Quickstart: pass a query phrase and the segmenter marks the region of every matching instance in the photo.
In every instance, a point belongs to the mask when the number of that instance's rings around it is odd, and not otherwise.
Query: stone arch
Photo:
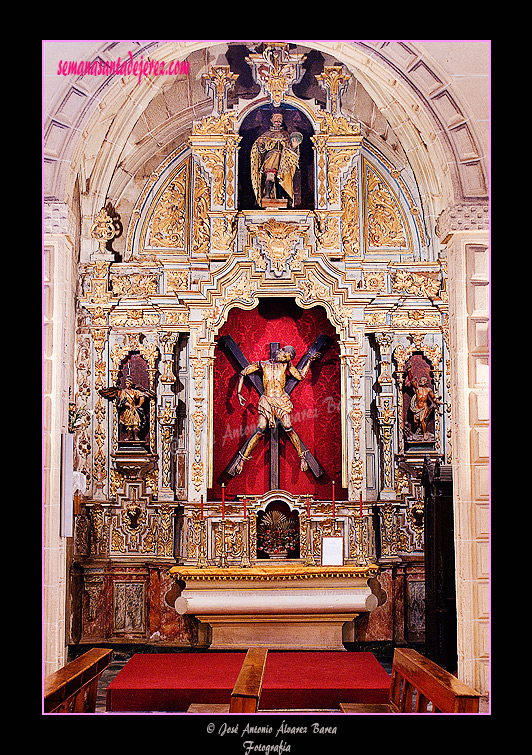
[[[452,84],[429,55],[410,42],[366,42],[306,41],[300,43],[335,57],[362,83],[403,143],[420,187],[426,213],[435,220],[445,207],[470,196],[486,196],[487,190],[482,148],[466,105],[462,103]],[[169,85],[169,80],[155,78],[115,82],[110,78],[89,92],[82,76],[65,86],[63,93],[56,98],[48,115],[45,131],[45,176],[49,196],[58,201],[68,201],[76,176],[80,176],[82,188],[90,185],[91,206],[81,208],[85,217],[95,214],[105,202],[116,170],[124,157],[124,149],[134,124],[157,94]],[[192,53],[220,45],[220,40],[140,45],[136,57],[145,54],[152,58],[187,57]],[[86,57],[90,59],[112,57],[109,45],[99,45]],[[72,167],[68,173],[61,169],[63,160],[71,161]]]
[[[435,225],[443,210],[462,204],[466,211],[475,200],[485,205],[487,194],[487,172],[484,166],[484,152],[471,110],[462,101],[448,73],[444,73],[420,44],[397,41],[312,42],[304,41],[299,44],[323,51],[344,64],[365,88],[400,139],[416,179],[430,235],[434,236]],[[97,211],[126,187],[130,172],[168,146],[169,138],[164,126],[154,128],[142,142],[128,144],[137,121],[168,83],[157,79],[118,85],[110,79],[100,85],[87,78],[69,83],[52,103],[45,122],[44,157],[45,198],[48,205],[46,229],[54,228],[54,212],[59,211],[59,230],[67,240],[65,247],[58,247],[58,254],[68,255],[70,240],[81,237],[81,243],[92,249],[90,226]],[[450,301],[451,334],[456,354],[454,399],[460,416],[468,417],[460,431],[465,435],[455,447],[460,463],[460,490],[457,498],[461,511],[459,539],[461,548],[457,572],[465,576],[460,586],[464,611],[462,648],[471,648],[470,655],[461,660],[462,669],[477,666],[479,642],[470,643],[471,630],[483,623],[469,620],[474,594],[473,545],[478,532],[471,518],[480,481],[472,475],[483,473],[482,459],[468,470],[471,427],[476,420],[471,413],[477,384],[468,385],[467,374],[472,375],[477,360],[485,362],[484,343],[474,344],[465,304],[466,294],[485,286],[484,269],[475,269],[472,284],[468,279],[471,256],[483,257],[487,240],[485,226],[468,217],[465,225],[460,215],[454,223],[451,211],[442,226],[442,239],[455,237],[448,247],[449,272],[455,288]],[[183,57],[221,43],[200,41],[196,42],[138,44],[136,56],[147,53],[162,57],[168,50]],[[196,108],[186,118],[201,118],[210,101],[200,98]],[[91,54],[109,56],[119,47],[100,44]],[[479,415],[480,431],[487,432],[485,415]],[[485,388],[478,366],[479,393]],[[480,355],[472,354],[468,347],[476,348]]]

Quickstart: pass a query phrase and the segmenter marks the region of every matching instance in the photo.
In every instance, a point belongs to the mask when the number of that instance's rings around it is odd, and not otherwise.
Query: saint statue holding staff
[[[278,186],[281,186],[293,202],[293,180],[295,172],[299,165],[299,146],[303,140],[302,134],[296,131],[289,134],[283,126],[283,113],[274,113],[271,118],[271,128],[259,136],[253,144],[251,152],[251,175],[253,188],[257,202],[262,207],[266,203],[262,200],[278,199]]]

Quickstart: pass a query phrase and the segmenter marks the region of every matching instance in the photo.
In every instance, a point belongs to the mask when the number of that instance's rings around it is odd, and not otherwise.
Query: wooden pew
[[[375,713],[425,713],[430,712],[453,713],[478,713],[480,694],[463,683],[454,676],[413,649],[395,649],[393,659],[389,702],[385,704],[364,704],[340,703],[341,712],[362,714]]]
[[[95,710],[98,681],[101,674],[109,665],[112,649],[93,648],[55,672],[46,677],[44,681],[44,713],[93,713]]]
[[[244,661],[232,691],[229,704],[215,704],[195,703],[190,705],[187,712],[208,714],[213,713],[253,713],[257,712],[261,694],[268,650],[260,647],[255,647],[248,650]]]

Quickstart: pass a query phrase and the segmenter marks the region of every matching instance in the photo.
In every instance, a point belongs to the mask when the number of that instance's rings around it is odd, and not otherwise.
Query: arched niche
[[[325,307],[318,305],[301,309],[295,297],[265,297],[259,297],[254,308],[231,307],[216,335],[217,343],[224,335],[231,335],[249,362],[268,359],[270,342],[279,342],[281,347],[290,344],[296,349],[295,364],[321,333],[331,339],[331,345],[323,357],[313,363],[306,378],[298,385],[291,397],[293,403],[292,424],[325,471],[318,479],[308,471],[301,471],[295,450],[289,442],[283,443],[280,452],[281,459],[280,486],[282,490],[299,491],[319,499],[329,498],[331,479],[340,480],[342,463],[342,430],[341,409],[342,393],[339,337]],[[208,499],[220,500],[222,481],[226,486],[226,495],[229,501],[235,495],[264,495],[269,489],[269,446],[267,438],[258,445],[251,460],[245,464],[242,473],[231,478],[227,474],[228,466],[244,441],[256,427],[258,397],[246,380],[242,392],[247,401],[244,407],[240,406],[236,394],[240,366],[217,346],[215,353],[212,394],[213,398],[213,486],[208,491]],[[341,490],[338,497],[347,497],[347,490]]]
[[[426,446],[427,450],[433,448],[435,443],[436,423],[436,417],[437,407],[430,397],[426,400],[428,413],[425,420],[426,431],[424,435],[419,419],[420,408],[417,404],[416,393],[416,385],[425,385],[434,393],[434,383],[432,366],[428,359],[419,351],[414,351],[406,363],[405,367],[402,400],[403,430],[406,450],[421,444]]]
[[[299,558],[300,552],[300,525],[298,511],[292,509],[287,501],[276,498],[268,503],[264,511],[260,510],[257,514],[257,558],[272,560],[290,558]]]
[[[140,391],[146,394],[150,392],[150,384],[149,365],[139,352],[132,351],[123,359],[120,365],[117,384],[123,392],[130,386],[132,391]],[[150,431],[150,398],[146,395],[140,403],[136,398],[134,411],[138,414],[139,422],[135,439],[131,438],[124,425],[118,419],[117,435],[118,447],[128,447],[132,442],[136,442],[142,447],[149,449]]]
[[[303,110],[290,103],[282,103],[277,107],[269,103],[260,104],[243,117],[238,133],[241,138],[239,145],[238,162],[238,210],[259,209],[253,188],[251,173],[251,154],[253,145],[258,137],[266,132],[271,126],[272,114],[282,114],[283,118],[282,126],[288,133],[299,132],[303,138],[299,148],[299,166],[294,175],[294,186],[293,205],[290,201],[287,209],[314,209],[314,154],[311,138],[314,134],[315,130],[310,120]],[[281,197],[288,196],[281,188]]]

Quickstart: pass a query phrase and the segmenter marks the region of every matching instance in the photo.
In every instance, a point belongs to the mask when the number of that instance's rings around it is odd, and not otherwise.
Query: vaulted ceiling
[[[103,204],[110,200],[126,223],[144,182],[166,156],[187,140],[193,123],[211,112],[212,102],[200,79],[212,64],[229,65],[237,76],[234,97],[253,98],[257,93],[245,58],[261,45],[261,41],[232,42],[214,41],[131,42],[45,42],[43,46],[44,74],[44,195],[47,202],[64,202],[79,215],[82,237],[89,221]],[[292,50],[306,55],[304,75],[293,91],[298,97],[324,103],[324,94],[315,78],[326,65],[343,64],[352,77],[342,99],[342,109],[361,124],[362,134],[399,170],[410,172],[419,192],[426,217],[434,222],[443,208],[458,202],[488,198],[487,136],[488,122],[481,94],[487,92],[489,48],[485,42],[443,42],[366,41],[291,41]],[[60,75],[60,61],[189,61],[190,71],[176,76]]]

